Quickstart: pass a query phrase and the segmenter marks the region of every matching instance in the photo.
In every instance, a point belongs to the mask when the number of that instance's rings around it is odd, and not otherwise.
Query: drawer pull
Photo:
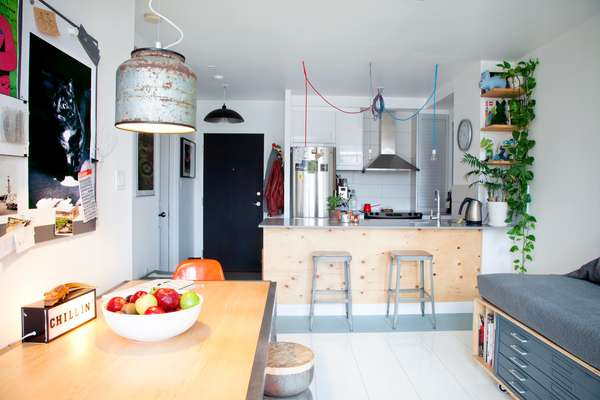
[[[513,344],[509,346],[509,347],[518,353],[523,356],[526,356],[528,353],[525,351],[519,348],[517,345]]]
[[[529,341],[526,339],[524,339],[519,336],[516,332],[511,332],[510,335],[511,336],[517,340],[521,343],[526,343]]]
[[[523,369],[527,368],[527,364],[523,363],[517,358],[513,356],[512,356],[508,358],[516,365],[520,368]]]
[[[508,381],[509,385],[521,395],[524,395],[526,392],[526,390],[519,388],[519,386],[513,381]]]
[[[518,375],[514,369],[509,369],[508,372],[521,382],[525,382],[527,379]]]

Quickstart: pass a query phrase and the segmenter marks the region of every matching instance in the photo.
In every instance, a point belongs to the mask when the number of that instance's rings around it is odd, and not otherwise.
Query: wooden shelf
[[[481,98],[514,98],[522,96],[524,92],[521,88],[493,88],[481,94]]]
[[[515,161],[509,160],[510,161],[504,160],[489,160],[485,162],[487,163],[486,164],[494,166],[507,166],[514,165],[515,163]]]
[[[481,128],[481,131],[488,132],[511,132],[517,129],[518,128],[514,125],[508,125],[494,124],[496,125],[492,125]]]

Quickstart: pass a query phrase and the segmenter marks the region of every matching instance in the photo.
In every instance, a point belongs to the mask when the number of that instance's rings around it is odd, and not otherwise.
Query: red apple
[[[162,309],[163,308],[156,306],[152,306],[154,307],[149,307],[145,312],[144,314],[146,315],[155,314],[162,314],[166,312]]]
[[[159,288],[154,294],[158,302],[158,306],[162,308],[165,312],[173,311],[179,306],[180,298],[179,294],[173,289],[169,288]]]
[[[115,312],[119,312],[122,308],[127,302],[123,297],[112,297],[108,302],[106,308],[108,311]]]
[[[136,302],[138,298],[142,297],[144,295],[149,294],[145,291],[140,290],[140,291],[135,292],[133,295],[131,295],[127,302],[134,303]]]

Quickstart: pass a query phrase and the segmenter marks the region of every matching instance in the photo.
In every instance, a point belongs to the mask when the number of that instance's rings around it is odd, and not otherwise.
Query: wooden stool
[[[309,320],[309,329],[312,331],[314,316],[314,305],[317,303],[346,303],[346,316],[348,320],[350,332],[353,330],[352,311],[351,275],[350,264],[352,257],[350,253],[345,251],[317,251],[312,253],[313,265],[313,271],[311,297]],[[317,290],[317,266],[320,261],[325,262],[344,262],[344,270],[345,288],[341,290]],[[345,294],[345,298],[325,301],[318,300],[318,294],[338,294],[341,293]]]
[[[433,329],[436,329],[433,270],[433,255],[425,251],[419,250],[404,250],[400,251],[392,251],[390,254],[390,262],[388,274],[387,303],[386,314],[389,318],[390,299],[393,294],[395,296],[393,329],[396,329],[398,313],[398,303],[403,302],[410,303],[419,302],[421,307],[421,313],[424,317],[425,302],[431,302],[431,316]],[[401,275],[400,266],[402,261],[417,261],[419,265],[419,288],[411,289],[400,289],[400,281]],[[424,288],[424,266],[426,260],[430,265],[429,273],[430,283],[430,293],[426,292]],[[406,298],[401,298],[399,293],[418,293],[418,297]],[[395,288],[392,288],[392,280],[394,264],[396,264],[396,277]]]
[[[274,342],[269,345],[267,364],[265,371],[265,387],[264,391],[265,395],[275,397],[284,397],[286,398],[299,395],[307,390],[312,382],[314,370],[314,354],[311,349],[298,343],[284,342]]]

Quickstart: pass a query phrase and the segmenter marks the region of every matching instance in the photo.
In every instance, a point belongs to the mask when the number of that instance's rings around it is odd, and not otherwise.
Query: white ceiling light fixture
[[[155,47],[135,49],[131,54],[131,58],[120,65],[116,75],[116,101],[115,126],[120,129],[133,132],[183,134],[195,132],[197,94],[196,96],[197,79],[192,69],[186,65],[184,56],[168,49],[180,43],[184,36],[182,30],[169,19],[153,9],[152,4],[153,0],[149,0],[148,6],[154,15],[170,24],[178,31],[180,38],[164,48],[158,40]]]

